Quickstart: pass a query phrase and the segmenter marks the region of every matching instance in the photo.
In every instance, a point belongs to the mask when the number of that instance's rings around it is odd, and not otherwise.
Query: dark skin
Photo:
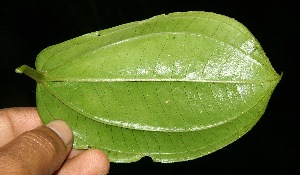
[[[0,109],[0,174],[8,174],[12,175],[16,174],[20,175],[31,174],[37,175],[44,174],[51,174],[66,175],[70,174],[75,175],[79,175],[108,174],[109,168],[109,162],[107,157],[101,150],[80,150],[72,149],[73,137],[72,132],[65,122],[61,121],[55,121],[50,123],[45,126],[42,123],[35,108],[31,107],[26,108],[12,108]]]

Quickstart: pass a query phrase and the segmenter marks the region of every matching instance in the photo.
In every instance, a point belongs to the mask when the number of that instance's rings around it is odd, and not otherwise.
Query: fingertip
[[[52,130],[62,139],[66,146],[67,145],[71,145],[73,140],[73,136],[72,131],[70,128],[64,121],[60,120],[56,120],[54,121],[53,121],[46,125],[48,127]]]
[[[110,166],[109,160],[108,159],[104,152],[97,150],[92,149],[90,150],[86,150],[74,157],[70,159],[65,162],[63,167],[59,170],[58,175],[69,174],[88,175],[99,174],[104,175],[108,174]]]
[[[48,127],[44,126],[40,126],[33,130],[24,132],[13,140],[0,148],[0,159],[5,160],[6,164],[0,165],[0,169],[3,169],[3,171],[0,170],[0,174],[11,174],[12,171],[16,174],[20,172],[25,172],[22,174],[51,174],[59,168],[65,160],[70,151],[71,146],[64,144],[63,139],[67,144],[68,140],[72,140],[72,133],[69,128],[64,122],[60,121],[51,122]],[[1,168],[5,166],[5,169]]]
[[[93,165],[95,168],[96,169],[100,169],[102,175],[103,174],[108,174],[110,166],[110,163],[108,158],[104,152],[100,150],[92,149],[90,150],[85,151],[90,155],[90,159],[91,159],[93,163],[94,161]],[[98,166],[101,165],[101,167]]]

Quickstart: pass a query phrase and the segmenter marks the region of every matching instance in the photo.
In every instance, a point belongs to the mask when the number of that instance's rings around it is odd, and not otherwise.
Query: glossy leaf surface
[[[26,74],[37,80],[37,106],[41,117],[46,123],[56,119],[65,120],[73,130],[75,138],[74,148],[96,148],[104,150],[112,162],[130,162],[138,160],[144,156],[150,156],[154,161],[165,162],[172,162],[189,160],[208,154],[225,146],[236,140],[250,130],[263,114],[273,90],[281,78],[274,70],[260,45],[251,33],[241,24],[233,19],[212,13],[202,12],[185,12],[158,16],[142,21],[130,23],[97,32],[90,33],[44,49],[38,56],[36,62],[36,71],[26,66],[18,67],[17,72]]]

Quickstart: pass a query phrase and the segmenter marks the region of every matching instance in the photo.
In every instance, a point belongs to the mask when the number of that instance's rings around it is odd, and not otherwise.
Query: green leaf
[[[73,130],[75,138],[74,147],[80,149],[97,148],[106,152],[111,162],[129,162],[136,161],[145,156],[150,156],[154,161],[165,162],[172,162],[183,161],[197,158],[215,151],[233,142],[251,129],[263,114],[272,93],[275,87],[281,78],[274,70],[262,48],[258,42],[245,26],[231,18],[213,13],[201,12],[184,12],[158,16],[142,21],[130,23],[104,30],[87,34],[44,49],[37,57],[35,70],[25,66],[15,69],[19,73],[24,73],[37,81],[37,88],[36,95],[39,114],[45,123],[58,119],[65,120]]]

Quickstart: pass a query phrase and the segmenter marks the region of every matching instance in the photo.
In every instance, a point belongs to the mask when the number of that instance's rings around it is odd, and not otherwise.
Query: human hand
[[[55,174],[62,175],[70,174],[74,175],[78,174],[82,175],[89,174],[107,174],[109,169],[109,163],[108,159],[104,153],[98,150],[78,150],[72,149],[73,137],[72,132],[65,122],[61,121],[55,121],[48,124],[47,127],[43,125],[35,108],[9,108],[5,109],[0,109],[0,174],[16,174],[21,175],[26,174]]]

